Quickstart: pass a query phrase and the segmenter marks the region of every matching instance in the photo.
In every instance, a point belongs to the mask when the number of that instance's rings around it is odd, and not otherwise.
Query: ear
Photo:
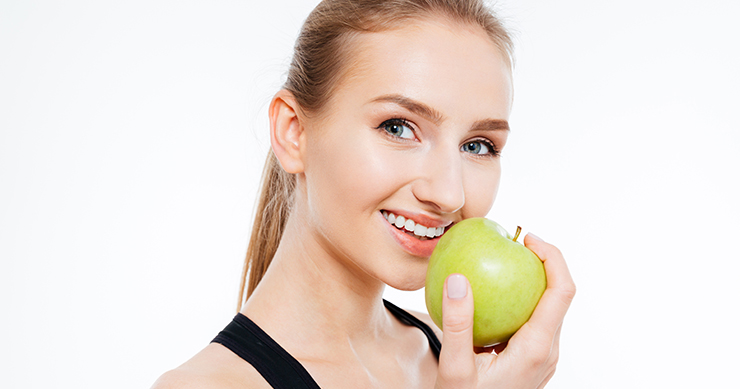
[[[288,173],[302,173],[304,169],[302,157],[302,146],[304,139],[304,128],[298,113],[299,112],[297,103],[292,93],[286,90],[280,90],[273,98],[269,107],[270,129],[270,139],[273,152],[279,161],[283,169]]]

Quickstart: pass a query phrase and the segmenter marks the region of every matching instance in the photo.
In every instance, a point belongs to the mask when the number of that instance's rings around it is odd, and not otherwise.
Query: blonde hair
[[[492,41],[511,62],[513,58],[513,50],[511,38],[500,22],[481,0],[323,0],[311,13],[305,21],[294,48],[294,53],[284,88],[294,96],[302,113],[308,115],[319,114],[323,109],[346,68],[353,37],[360,33],[385,31],[401,27],[402,21],[427,19],[440,16],[453,21],[481,27]],[[270,151],[263,173],[260,193],[250,240],[242,273],[237,311],[250,296],[264,275],[277,250],[292,206],[296,178],[282,169],[274,154]]]

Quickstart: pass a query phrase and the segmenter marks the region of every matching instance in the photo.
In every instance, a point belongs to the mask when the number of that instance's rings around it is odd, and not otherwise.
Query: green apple
[[[505,229],[495,222],[484,218],[470,218],[453,225],[440,239],[430,258],[426,280],[425,298],[428,311],[434,322],[442,329],[442,310],[443,288],[445,280],[450,274],[457,273],[464,275],[469,280],[473,293],[475,311],[474,316],[473,340],[475,346],[490,346],[507,341],[531,316],[546,287],[546,277],[543,263],[533,252],[517,241],[521,228],[518,227],[516,236],[512,238]]]

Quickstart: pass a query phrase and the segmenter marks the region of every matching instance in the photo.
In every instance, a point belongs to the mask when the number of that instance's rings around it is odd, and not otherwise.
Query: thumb
[[[474,307],[472,290],[466,277],[460,274],[452,274],[445,280],[442,309],[443,317],[443,338],[438,371],[438,387],[448,387],[461,388],[474,386],[477,379],[475,364],[475,355],[473,349],[473,327]]]

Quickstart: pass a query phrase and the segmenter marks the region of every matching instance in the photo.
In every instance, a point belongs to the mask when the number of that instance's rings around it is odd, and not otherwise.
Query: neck
[[[272,336],[288,342],[305,344],[308,349],[307,338],[312,343],[326,345],[338,342],[373,341],[389,322],[389,317],[382,303],[384,284],[355,266],[350,259],[333,250],[318,236],[311,234],[305,221],[299,219],[300,212],[294,212],[288,220],[279,248],[264,277],[241,311],[253,320]]]

